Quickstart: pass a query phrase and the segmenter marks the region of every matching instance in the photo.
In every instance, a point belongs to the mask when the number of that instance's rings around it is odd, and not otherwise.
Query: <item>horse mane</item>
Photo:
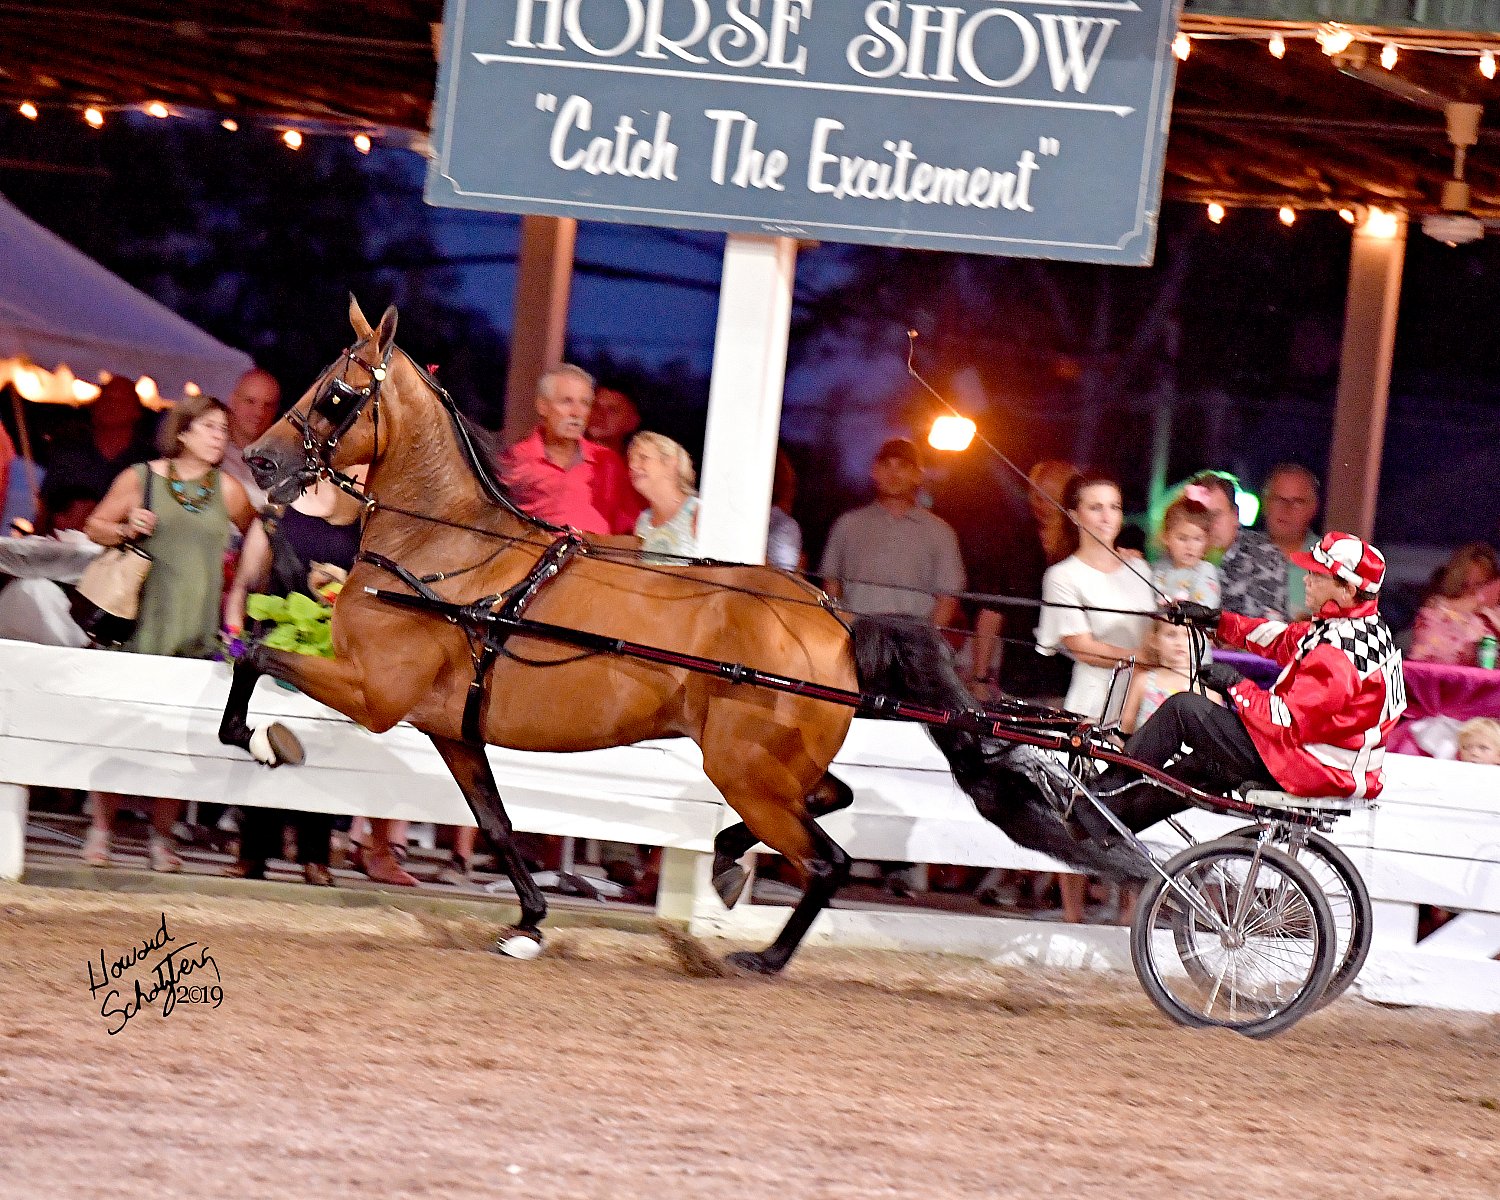
[[[450,420],[464,460],[489,499],[531,527],[553,533],[564,533],[563,529],[526,512],[517,505],[508,487],[495,471],[503,450],[497,435],[485,429],[461,411],[451,395],[429,372],[403,351],[403,355],[422,381],[434,392]]]

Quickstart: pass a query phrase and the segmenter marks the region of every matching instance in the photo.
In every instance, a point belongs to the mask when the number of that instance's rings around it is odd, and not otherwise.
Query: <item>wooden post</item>
[[[731,233],[725,249],[703,463],[698,542],[703,555],[743,562],[764,563],[783,392],[797,249],[795,239]]]
[[[1370,539],[1374,528],[1407,229],[1406,215],[1373,209],[1354,232],[1339,379],[1328,474],[1326,516],[1327,527]]]
[[[29,794],[28,788],[9,784],[0,784],[0,880],[19,881],[23,873]]]
[[[535,403],[537,381],[545,371],[563,360],[577,224],[573,218],[523,215],[505,400],[504,443],[508,446],[530,434],[537,422]]]

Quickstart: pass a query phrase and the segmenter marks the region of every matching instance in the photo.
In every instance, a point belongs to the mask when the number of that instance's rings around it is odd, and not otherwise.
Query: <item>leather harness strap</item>
[[[513,625],[544,587],[555,579],[584,545],[582,539],[571,530],[548,546],[524,578],[501,594],[484,597],[458,609],[445,619],[462,627],[469,642],[475,677],[467,690],[461,728],[463,740],[470,745],[484,746],[483,721],[488,689],[488,679],[496,659],[515,632]],[[361,551],[356,558],[390,573],[426,600],[444,603],[428,584],[445,577],[441,575],[420,577],[385,556],[372,551]]]

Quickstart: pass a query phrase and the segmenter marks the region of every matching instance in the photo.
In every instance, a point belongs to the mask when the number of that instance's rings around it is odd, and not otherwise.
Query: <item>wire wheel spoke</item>
[[[1132,957],[1147,994],[1172,1017],[1187,1024],[1218,1025],[1261,1036],[1283,1029],[1317,1004],[1335,962],[1331,913],[1314,878],[1285,853],[1270,844],[1227,838],[1187,849],[1163,866],[1169,880],[1156,880],[1144,889],[1132,933]]]

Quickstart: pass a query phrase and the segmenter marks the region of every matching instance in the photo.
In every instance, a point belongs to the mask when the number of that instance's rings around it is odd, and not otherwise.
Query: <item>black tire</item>
[[[1345,992],[1357,977],[1369,954],[1373,938],[1373,911],[1368,889],[1359,871],[1348,857],[1336,844],[1317,832],[1308,832],[1302,850],[1292,856],[1308,867],[1322,886],[1333,916],[1337,943],[1335,969],[1317,1007],[1326,1006]],[[1253,840],[1258,839],[1262,827],[1251,825],[1226,835]],[[1335,877],[1342,890],[1342,895],[1328,887],[1328,881],[1320,876],[1323,869]]]
[[[1141,890],[1131,931],[1132,962],[1145,992],[1161,1010],[1184,1026],[1228,1028],[1250,1037],[1268,1037],[1286,1029],[1318,1006],[1336,966],[1336,941],[1330,905],[1313,875],[1282,849],[1239,838],[1227,837],[1186,848],[1163,865],[1164,877],[1158,874]],[[1163,940],[1152,937],[1159,923],[1171,931],[1171,944],[1183,970],[1180,978],[1158,961]],[[1184,902],[1177,889],[1186,889],[1196,898],[1197,906]],[[1225,960],[1216,972],[1210,955]],[[1224,1012],[1213,1011],[1223,996]]]

